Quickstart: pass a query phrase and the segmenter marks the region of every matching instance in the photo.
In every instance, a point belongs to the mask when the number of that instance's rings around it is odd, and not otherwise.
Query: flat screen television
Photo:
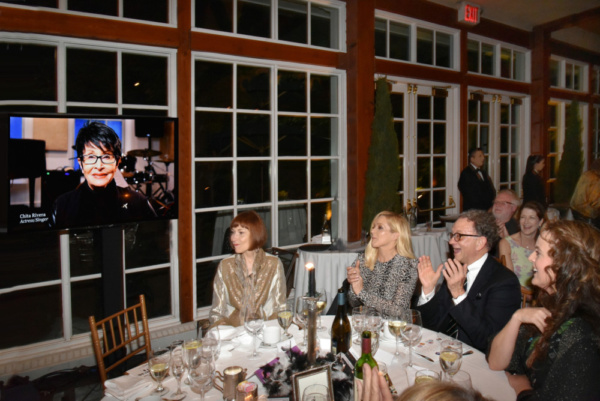
[[[178,125],[176,118],[155,116],[48,114],[10,112],[0,114],[0,181],[4,183],[5,191],[0,200],[0,232],[23,232],[27,231],[112,226],[148,220],[165,219],[176,219],[178,215],[177,205]],[[110,134],[97,142],[95,132],[90,135],[101,147],[85,147],[86,162],[80,159],[76,147],[76,140],[81,129],[90,126]],[[113,147],[115,134],[121,146],[121,158],[102,158],[102,154],[112,154],[108,148]]]

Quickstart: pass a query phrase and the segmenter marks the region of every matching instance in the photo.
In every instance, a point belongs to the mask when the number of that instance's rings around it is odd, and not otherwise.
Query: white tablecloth
[[[469,373],[474,387],[484,395],[498,401],[514,401],[516,397],[515,393],[509,385],[504,372],[490,370],[483,354],[475,349],[473,354],[464,356],[461,369]],[[389,374],[396,389],[401,393],[410,383],[414,382],[414,371],[425,368],[441,372],[440,366],[434,354],[435,362],[431,362],[413,353],[413,362],[415,369],[410,368],[405,372],[399,365],[407,361],[407,348],[400,344],[401,357],[399,363],[393,365],[392,360],[396,343],[392,340],[382,340],[378,351],[374,356],[377,361],[387,363]],[[216,369],[221,372],[228,366],[241,366],[248,369],[248,376],[252,375],[256,369],[278,356],[278,350],[270,348],[258,348],[261,355],[259,361],[252,361],[248,359],[251,348],[249,335],[245,334],[240,337],[231,341],[222,341],[221,354],[216,363]],[[427,330],[423,330],[423,337],[420,346],[425,347],[430,343],[435,350],[440,339],[446,336]],[[323,349],[329,350],[330,339],[329,330],[317,332]],[[222,394],[214,388],[206,393],[206,401],[213,401],[222,400]],[[198,401],[201,396],[191,391],[188,385],[183,385],[183,390],[189,394],[184,401]],[[163,383],[170,391],[166,395],[167,399],[175,391],[176,385],[174,378],[170,377]],[[294,335],[294,340],[300,342],[303,334],[293,324],[289,331]],[[330,328],[333,316],[322,316],[323,325]],[[355,354],[360,354],[360,345],[353,345],[353,350]],[[102,401],[116,401],[111,396],[105,396]],[[270,326],[277,326],[277,322],[273,320],[266,323]],[[146,394],[137,394],[129,400],[131,401]],[[259,394],[264,393],[264,389],[260,387]],[[388,337],[384,332],[383,338]]]
[[[341,285],[346,277],[346,268],[352,264],[361,250],[331,251],[310,252],[299,249],[299,253],[295,273],[294,287],[296,296],[307,293],[308,287],[308,274],[305,268],[306,263],[312,263],[315,267],[315,276],[317,287],[324,287],[328,294],[328,308]],[[444,228],[428,232],[423,229],[412,230],[412,239],[413,252],[417,258],[424,255],[429,255],[435,268],[447,259],[448,243],[448,234]]]

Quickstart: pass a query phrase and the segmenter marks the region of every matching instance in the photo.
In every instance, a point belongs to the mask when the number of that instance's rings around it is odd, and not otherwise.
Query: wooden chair
[[[102,384],[107,380],[107,374],[114,369],[122,365],[136,355],[142,356],[145,351],[145,361],[147,361],[151,350],[151,344],[144,295],[140,295],[138,303],[97,322],[93,316],[89,316],[89,321],[94,351]],[[103,334],[101,340],[99,334],[100,329]]]
[[[281,259],[284,266],[285,277],[286,281],[286,291],[287,289],[286,297],[290,297],[289,296],[294,285],[295,273],[295,269],[296,261],[298,257],[298,251],[274,247],[269,250],[273,255],[277,256]]]
[[[521,307],[524,308],[526,307],[528,303],[532,306],[533,306],[533,290],[525,287],[521,286],[521,290],[522,302]]]

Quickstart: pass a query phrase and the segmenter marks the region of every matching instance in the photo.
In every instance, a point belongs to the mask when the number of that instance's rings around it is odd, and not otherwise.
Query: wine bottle
[[[346,309],[346,297],[344,288],[338,289],[337,300],[338,303],[336,315],[333,322],[331,330],[331,352],[335,355],[341,352],[348,352],[351,345],[351,328]]]
[[[371,351],[371,331],[365,330],[362,334],[362,341],[361,343],[362,353],[361,357],[357,361],[354,370],[354,400],[358,401],[362,399],[362,394],[359,394],[357,390],[357,382],[362,382],[363,378],[363,373],[362,368],[364,364],[368,364],[371,368],[378,367],[377,363],[373,357]]]
[[[332,243],[331,232],[329,221],[327,217],[327,214],[325,214],[323,220],[322,231],[321,229],[322,241],[320,241],[324,244],[330,244]]]

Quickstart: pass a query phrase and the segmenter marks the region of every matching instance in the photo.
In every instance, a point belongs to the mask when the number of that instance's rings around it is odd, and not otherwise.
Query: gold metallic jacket
[[[213,325],[225,324],[235,326],[243,325],[244,295],[244,282],[249,279],[246,265],[242,254],[236,254],[222,260],[218,266],[213,285],[213,291],[212,308],[210,314]],[[270,320],[277,317],[277,308],[286,302],[286,291],[285,276],[282,263],[278,257],[265,253],[262,249],[258,249],[252,270],[255,275],[254,296],[254,301],[263,306],[266,315]]]
[[[594,219],[600,216],[600,174],[594,170],[585,171],[579,179],[570,203],[571,208],[588,218]]]

